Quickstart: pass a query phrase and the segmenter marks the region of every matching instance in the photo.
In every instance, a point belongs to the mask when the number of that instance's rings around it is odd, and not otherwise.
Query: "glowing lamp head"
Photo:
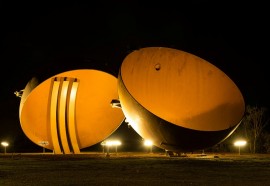
[[[147,146],[152,146],[153,144],[154,143],[150,140],[145,140],[144,145]]]
[[[246,145],[246,141],[244,140],[241,140],[237,141],[233,144],[236,146],[245,146]]]
[[[121,142],[118,140],[114,140],[112,141],[105,141],[101,143],[101,145],[108,146],[117,146],[121,145]]]
[[[5,147],[9,146],[10,145],[6,142],[1,142],[1,145]]]

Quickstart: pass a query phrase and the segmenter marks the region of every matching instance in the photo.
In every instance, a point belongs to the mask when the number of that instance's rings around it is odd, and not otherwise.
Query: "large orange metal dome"
[[[113,133],[120,125],[124,119],[123,110],[112,108],[110,103],[114,99],[118,99],[117,84],[117,78],[107,73],[97,70],[81,69],[61,73],[54,76],[37,85],[36,81],[31,80],[27,85],[22,96],[20,108],[20,121],[23,131],[30,140],[39,145],[43,142],[48,142],[46,148],[53,150],[57,153],[79,153],[80,149],[91,146],[103,140]]]
[[[161,47],[149,47],[134,51],[125,58],[121,66],[118,77],[119,85],[119,97],[123,111],[127,119],[138,134],[147,139],[152,139],[155,145],[161,148],[176,151],[186,151],[207,148],[220,142],[229,136],[241,122],[245,109],[245,105],[243,97],[240,91],[233,81],[228,76],[215,66],[203,59],[189,53],[179,50]]]

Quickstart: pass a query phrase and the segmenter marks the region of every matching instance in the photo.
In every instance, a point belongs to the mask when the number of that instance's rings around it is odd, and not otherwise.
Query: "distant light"
[[[100,144],[103,146],[103,153],[104,151],[104,146],[108,147],[107,148],[107,152],[106,156],[109,157],[110,156],[109,153],[109,149],[112,145],[113,146],[115,147],[115,151],[117,154],[117,147],[121,145],[122,144],[121,141],[117,140],[107,140],[109,141],[104,141]]]
[[[4,146],[4,154],[6,154],[6,147],[9,146],[9,143],[4,141],[5,142],[1,142],[1,145]]]
[[[144,145],[147,146],[152,146],[153,144],[154,143],[150,140],[145,140]]]
[[[234,145],[238,147],[239,151],[239,156],[241,154],[241,150],[240,150],[242,146],[245,146],[246,145],[246,141],[244,140],[239,140],[235,142]]]
[[[148,152],[152,153],[152,149],[153,143],[151,140],[145,140],[144,143],[145,146],[149,148],[150,151]]]
[[[107,146],[117,146],[121,145],[121,141],[117,140],[113,140],[115,141],[104,141],[100,144],[102,145]]]
[[[246,141],[242,140],[238,140],[240,141],[237,141],[233,144],[236,146],[242,146],[246,145]]]
[[[5,142],[1,142],[1,145],[5,147],[9,146],[9,143]]]

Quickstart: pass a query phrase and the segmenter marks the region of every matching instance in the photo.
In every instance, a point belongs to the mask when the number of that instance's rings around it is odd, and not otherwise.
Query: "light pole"
[[[233,144],[239,148],[239,156],[241,154],[240,149],[241,147],[246,145],[246,141],[244,140],[241,140],[237,141]]]
[[[1,142],[1,145],[4,146],[4,154],[6,154],[6,147],[10,145],[9,144],[8,142]]]

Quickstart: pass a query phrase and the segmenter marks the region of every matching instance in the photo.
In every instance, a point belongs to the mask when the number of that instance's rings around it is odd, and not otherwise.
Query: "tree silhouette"
[[[270,119],[266,114],[266,113],[268,110],[268,109],[264,107],[252,106],[248,105],[246,108],[246,113],[244,118],[243,119],[242,123],[245,133],[247,139],[249,139],[249,144],[250,150],[252,153],[256,153],[257,151],[258,141],[261,136],[263,132],[263,130],[268,124]]]

